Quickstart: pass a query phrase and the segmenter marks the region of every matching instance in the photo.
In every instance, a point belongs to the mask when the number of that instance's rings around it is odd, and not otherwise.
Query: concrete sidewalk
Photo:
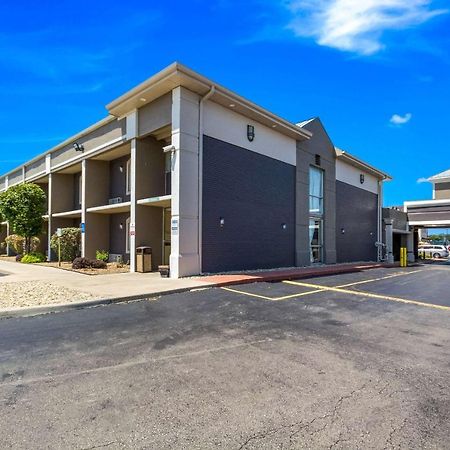
[[[186,278],[176,280],[165,278],[161,278],[159,273],[122,273],[102,275],[89,275],[63,270],[56,268],[37,265],[29,265],[12,262],[0,261],[0,290],[2,283],[9,283],[25,281],[44,281],[82,292],[88,293],[99,298],[108,298],[146,296],[156,295],[161,293],[200,287],[210,284],[207,280]]]

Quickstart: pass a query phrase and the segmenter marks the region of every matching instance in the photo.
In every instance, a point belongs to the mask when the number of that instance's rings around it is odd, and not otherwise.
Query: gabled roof
[[[392,177],[386,173],[379,170],[365,162],[345,151],[336,147],[335,146],[336,157],[344,162],[345,162],[374,176],[379,179],[384,180],[388,180],[386,181],[392,180]]]
[[[435,183],[436,182],[450,181],[450,169],[445,171],[428,178],[428,181]]]

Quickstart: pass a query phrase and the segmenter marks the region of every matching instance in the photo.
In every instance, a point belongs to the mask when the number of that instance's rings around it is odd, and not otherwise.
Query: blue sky
[[[392,175],[395,181],[386,184],[386,205],[395,205],[407,200],[431,198],[431,186],[419,180],[450,168],[450,15],[448,2],[437,0],[218,0],[181,2],[173,1],[156,2],[140,1],[115,2],[79,0],[75,2],[39,1],[14,2],[5,0],[0,7],[0,173],[9,170],[105,116],[105,104],[170,63],[177,60],[289,120],[296,122],[319,115],[336,145],[351,152]]]

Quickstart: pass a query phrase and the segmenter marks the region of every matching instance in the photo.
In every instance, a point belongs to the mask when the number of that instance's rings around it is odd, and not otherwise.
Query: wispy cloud
[[[409,122],[412,118],[412,114],[410,113],[406,113],[406,114],[402,116],[398,114],[394,114],[390,119],[390,122],[392,125],[399,126],[403,125]]]
[[[429,179],[422,177],[418,179],[417,178],[417,183],[419,183],[419,184],[428,182],[428,180]]]
[[[287,0],[287,6],[293,16],[288,28],[293,31],[296,36],[314,38],[319,45],[335,48],[339,50],[365,55],[375,54],[384,48],[383,33],[413,27],[424,23],[437,16],[448,13],[448,10],[433,8],[433,0]]]

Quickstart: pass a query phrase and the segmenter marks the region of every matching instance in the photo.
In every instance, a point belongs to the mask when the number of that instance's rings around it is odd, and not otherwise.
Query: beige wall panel
[[[170,92],[147,105],[139,109],[138,120],[138,135],[143,136],[170,124],[171,123],[172,105],[172,97]]]
[[[110,216],[106,214],[87,213],[86,217],[85,232],[86,245],[85,252],[85,257],[90,258],[95,258],[97,250],[105,249],[109,250],[110,236]]]
[[[23,170],[21,169],[19,169],[9,175],[8,178],[9,182],[9,186],[11,186],[15,184],[17,184],[23,181]]]
[[[86,172],[85,176],[86,190],[85,194],[86,198],[86,208],[105,205],[108,204],[110,188],[110,166],[108,161],[86,160]]]
[[[63,163],[73,158],[82,157],[81,153],[76,151],[73,147],[73,143],[83,144],[85,153],[100,146],[108,143],[125,135],[126,122],[124,118],[121,120],[115,120],[97,129],[86,135],[55,151],[51,155],[51,166],[54,167],[59,164]]]
[[[162,149],[162,144],[157,141],[153,138],[146,138],[137,142],[137,146],[136,181],[136,198],[139,199],[165,195],[165,181],[164,177],[165,169],[165,155]]]
[[[153,270],[157,270],[158,265],[162,265],[162,250],[163,228],[162,230],[163,222],[163,208],[143,206],[138,205],[136,211],[136,247],[143,246],[151,246],[153,251],[152,262]]]
[[[41,158],[26,166],[25,171],[25,178],[28,179],[34,176],[45,172],[46,168],[46,160],[45,156]]]
[[[74,202],[74,179],[73,175],[65,174],[61,174],[55,173],[51,175],[52,179],[51,187],[52,193],[51,192],[52,200],[52,214],[61,212],[72,211]]]
[[[434,187],[435,197],[436,200],[439,200],[450,199],[450,183],[436,183]]]

